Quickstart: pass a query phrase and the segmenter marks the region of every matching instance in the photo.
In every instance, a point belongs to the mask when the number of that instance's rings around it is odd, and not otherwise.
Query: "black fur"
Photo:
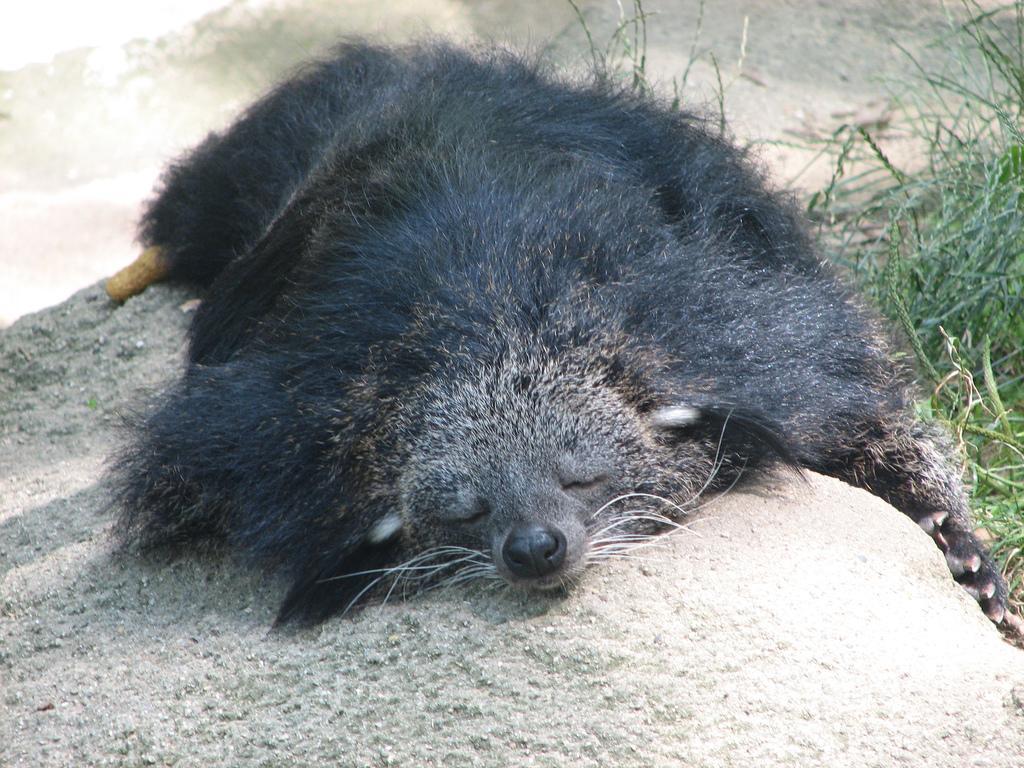
[[[693,486],[728,487],[743,470],[782,461],[840,476],[887,498],[928,529],[933,514],[939,546],[978,554],[982,567],[957,578],[978,591],[989,615],[1001,614],[1006,589],[970,532],[964,496],[942,439],[912,420],[906,379],[872,316],[816,254],[792,205],[766,186],[747,159],[693,117],[599,79],[572,84],[509,52],[471,53],[435,44],[393,51],[354,42],[285,83],[172,167],[141,221],[142,241],[165,249],[174,278],[210,286],[193,324],[187,372],[144,420],[114,467],[124,537],[151,546],[220,543],[262,565],[285,571],[294,582],[279,619],[320,620],[342,609],[369,584],[369,577],[345,575],[395,565],[429,544],[456,542],[482,549],[486,536],[455,523],[423,522],[431,505],[512,506],[545,495],[482,481],[534,450],[512,433],[506,449],[479,454],[480,477],[452,456],[492,438],[473,433],[495,402],[511,422],[514,403],[562,403],[560,389],[599,391],[624,409],[597,410],[585,425],[608,425],[606,442],[630,461],[562,488],[657,492],[683,500]],[[586,408],[554,407],[557,436],[525,431],[526,439],[589,456],[585,442],[601,430],[568,426]],[[652,444],[645,418],[674,403],[694,409],[694,422],[663,430]],[[404,516],[402,534],[382,543],[368,537],[373,525],[396,509]],[[708,457],[717,458],[716,475],[691,477]],[[436,437],[449,415],[462,439]],[[607,466],[610,448],[590,464]],[[557,500],[552,515],[568,514]]]

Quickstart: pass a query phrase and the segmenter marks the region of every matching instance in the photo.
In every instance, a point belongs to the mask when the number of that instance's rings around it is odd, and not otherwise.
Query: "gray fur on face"
[[[617,391],[599,369],[574,369],[563,361],[516,356],[478,371],[472,379],[443,377],[423,400],[410,405],[419,428],[405,452],[409,457],[398,479],[406,532],[421,545],[455,544],[488,552],[498,573],[512,583],[542,588],[573,581],[579,576],[589,557],[590,535],[617,515],[642,513],[665,504],[655,499],[630,497],[628,504],[607,506],[609,499],[641,489],[657,490],[678,505],[689,504],[701,485],[710,482],[714,467],[705,450],[688,452],[668,448],[661,431],[666,427],[693,423],[677,409],[662,409],[653,415],[641,414],[625,392]],[[551,527],[565,535],[567,552],[564,564],[556,573],[529,580],[510,572],[501,553],[511,530],[532,523]],[[629,527],[636,532],[656,527],[639,520]],[[671,419],[657,416],[664,410],[671,410]]]

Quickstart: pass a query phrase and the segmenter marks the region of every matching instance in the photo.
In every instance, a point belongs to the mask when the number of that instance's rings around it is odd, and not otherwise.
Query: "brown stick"
[[[148,286],[166,277],[170,270],[170,265],[159,246],[151,246],[143,251],[132,263],[109,278],[106,284],[106,290],[111,299],[118,302],[123,302],[128,298],[142,292]]]

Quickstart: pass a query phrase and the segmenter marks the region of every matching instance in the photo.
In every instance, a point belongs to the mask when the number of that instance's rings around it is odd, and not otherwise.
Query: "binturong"
[[[140,224],[147,260],[165,277],[202,286],[205,298],[192,321],[185,373],[138,416],[111,468],[122,542],[134,550],[224,550],[289,582],[277,621],[315,623],[373,600],[431,585],[494,577],[528,589],[561,588],[578,581],[588,563],[614,556],[676,525],[705,501],[780,464],[826,473],[873,492],[916,521],[944,552],[953,575],[996,623],[1005,615],[1006,587],[988,554],[975,538],[950,439],[912,415],[912,380],[875,315],[817,254],[793,205],[768,187],[751,161],[696,117],[599,75],[573,80],[509,51],[470,51],[435,43],[392,49],[354,42],[297,73],[169,167]]]

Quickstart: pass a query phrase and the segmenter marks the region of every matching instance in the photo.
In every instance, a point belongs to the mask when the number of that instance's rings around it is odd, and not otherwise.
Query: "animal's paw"
[[[920,520],[921,527],[929,533],[943,552],[952,575],[980,605],[988,617],[995,623],[1001,622],[1005,616],[1007,604],[1007,591],[1005,583],[988,553],[972,532],[955,526],[945,513],[936,513]]]

